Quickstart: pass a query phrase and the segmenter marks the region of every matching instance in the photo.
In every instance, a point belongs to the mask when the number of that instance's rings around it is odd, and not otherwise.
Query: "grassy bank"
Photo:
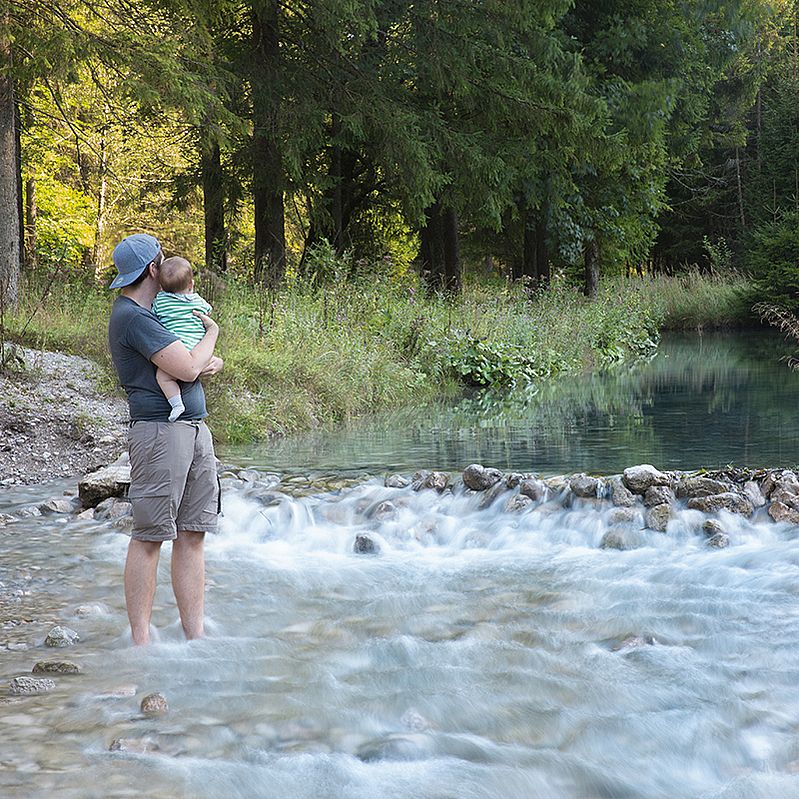
[[[401,405],[458,390],[463,385],[504,385],[546,379],[561,373],[606,366],[653,352],[660,327],[716,325],[735,321],[738,288],[730,289],[729,283],[694,275],[681,279],[607,281],[597,299],[589,302],[576,290],[556,283],[548,291],[530,297],[521,287],[499,283],[467,287],[458,299],[424,296],[417,286],[374,282],[357,285],[341,282],[316,291],[294,289],[264,296],[234,282],[209,294],[222,330],[219,349],[226,362],[225,373],[208,384],[214,434],[222,441],[240,442],[319,426],[358,414]],[[62,280],[49,287],[31,280],[18,313],[5,318],[6,336],[28,345],[83,354],[105,364],[109,386],[114,382],[106,345],[106,325],[112,294],[74,281]]]

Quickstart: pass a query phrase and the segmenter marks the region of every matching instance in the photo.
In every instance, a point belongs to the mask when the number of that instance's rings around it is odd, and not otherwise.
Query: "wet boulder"
[[[636,508],[632,507],[614,507],[609,513],[607,518],[610,525],[640,524],[642,521],[641,511]]]
[[[83,508],[94,507],[103,500],[109,497],[126,495],[130,485],[130,465],[127,452],[125,452],[113,463],[83,477],[78,483],[78,494]]]
[[[645,524],[650,529],[659,532],[665,532],[672,513],[672,506],[668,503],[660,503],[649,508],[645,515]]]
[[[775,488],[780,475],[776,470],[772,470],[767,472],[761,483],[761,490],[764,496],[769,499],[774,488]]]
[[[779,501],[772,501],[768,508],[768,515],[776,522],[786,522],[790,524],[799,524],[799,511]]]
[[[762,507],[766,504],[767,500],[763,494],[759,484],[755,480],[750,480],[745,483],[743,487],[743,492],[751,501],[755,509]]]
[[[540,480],[531,478],[522,480],[519,484],[519,489],[520,495],[527,497],[536,502],[542,501],[546,499],[548,492],[546,484]]]
[[[591,477],[583,473],[571,477],[569,481],[569,488],[575,496],[582,498],[597,498],[600,482],[597,478]]]
[[[614,526],[607,530],[600,541],[599,548],[607,550],[611,549],[616,550],[624,551],[638,548],[641,544],[641,537],[638,531],[632,529],[628,526]]]
[[[644,495],[644,504],[647,508],[662,504],[673,504],[676,500],[675,494],[669,486],[653,485],[648,488]]]
[[[41,513],[46,515],[51,514],[59,514],[72,513],[76,507],[71,500],[61,497],[62,498],[53,498],[39,505],[39,509]]]
[[[411,485],[411,480],[407,477],[401,474],[392,474],[394,475],[389,475],[385,478],[384,483],[385,487],[401,489]]]
[[[709,538],[721,534],[726,534],[725,528],[723,526],[720,522],[714,519],[708,519],[703,522],[702,530],[705,536]]]
[[[449,475],[444,472],[436,471],[430,472],[423,470],[415,473],[412,485],[413,489],[417,491],[425,489],[433,489],[441,493],[445,491],[449,485]]]
[[[513,494],[508,500],[505,507],[506,512],[514,513],[517,512],[521,512],[531,507],[534,503],[531,498],[522,494]]]
[[[660,471],[650,464],[642,464],[636,466],[630,467],[624,470],[622,478],[625,486],[635,494],[643,495],[651,487],[656,485],[663,486],[668,486],[671,482],[670,476]]]
[[[493,486],[501,480],[503,475],[500,470],[493,468],[486,468],[479,464],[470,464],[464,471],[462,476],[465,486],[474,491],[483,491]]]
[[[691,476],[680,479],[677,483],[675,489],[676,497],[683,499],[688,499],[696,497],[705,497],[730,491],[732,488],[732,484],[728,482],[704,476]]]
[[[694,497],[688,500],[688,508],[710,514],[722,510],[749,517],[754,513],[754,507],[750,499],[743,494],[738,492],[729,491],[723,493],[701,497]]]
[[[637,498],[635,494],[627,488],[620,476],[612,477],[609,483],[610,487],[610,497],[613,505],[620,507],[633,507],[637,502]]]
[[[720,549],[728,547],[730,543],[729,537],[724,533],[717,533],[707,539],[706,543],[708,547]]]
[[[94,519],[113,519],[132,514],[132,505],[129,500],[116,497],[108,497],[94,507]]]
[[[372,555],[379,554],[380,550],[379,544],[371,537],[365,534],[358,534],[355,538],[353,549],[354,553],[364,555]]]
[[[78,633],[70,628],[58,625],[51,629],[45,639],[44,644],[49,647],[60,648],[71,646],[80,640]]]

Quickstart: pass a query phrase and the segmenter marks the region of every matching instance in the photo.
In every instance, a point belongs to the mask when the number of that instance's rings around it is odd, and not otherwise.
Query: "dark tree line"
[[[753,228],[782,214],[799,198],[796,3],[774,0],[686,3],[676,0],[517,0],[283,0],[144,0],[2,1],[0,47],[0,250],[4,298],[14,302],[21,256],[74,259],[99,271],[106,240],[137,224],[159,229],[156,194],[167,182],[177,205],[198,216],[208,268],[223,273],[234,262],[267,289],[281,285],[288,269],[309,280],[319,263],[308,255],[325,242],[336,255],[376,260],[400,229],[415,244],[414,263],[432,290],[458,291],[465,264],[489,261],[512,277],[545,288],[555,268],[583,281],[586,294],[595,294],[601,274],[646,267],[667,269],[740,255]]]

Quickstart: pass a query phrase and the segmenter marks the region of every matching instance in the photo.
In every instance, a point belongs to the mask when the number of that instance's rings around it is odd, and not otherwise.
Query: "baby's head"
[[[193,289],[193,271],[189,261],[181,257],[174,256],[166,259],[162,262],[159,272],[159,279],[162,290],[172,293],[190,293]]]

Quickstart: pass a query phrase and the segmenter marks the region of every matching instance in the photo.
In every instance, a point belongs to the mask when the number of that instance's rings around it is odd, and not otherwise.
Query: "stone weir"
[[[549,514],[567,509],[604,511],[608,526],[599,546],[610,549],[630,549],[641,545],[641,531],[669,532],[670,523],[685,525],[686,516],[711,547],[722,548],[729,544],[728,527],[734,523],[734,514],[754,521],[799,525],[799,475],[788,469],[753,470],[730,468],[713,471],[661,471],[648,463],[630,467],[621,474],[595,477],[584,473],[544,478],[533,473],[510,473],[473,463],[460,474],[440,471],[419,471],[412,475],[394,474],[385,477],[385,487],[399,491],[432,492],[478,497],[478,507],[513,514],[534,513]],[[0,516],[0,527],[27,516],[54,513],[69,513],[86,520],[108,521],[117,529],[128,534],[133,526],[127,494],[130,478],[126,452],[114,463],[80,479],[77,497],[52,499],[40,505],[22,508],[14,515]],[[246,469],[220,468],[223,490],[265,491],[298,498],[304,495],[338,491],[363,480],[319,481]],[[392,501],[386,498],[382,514],[391,512]]]

